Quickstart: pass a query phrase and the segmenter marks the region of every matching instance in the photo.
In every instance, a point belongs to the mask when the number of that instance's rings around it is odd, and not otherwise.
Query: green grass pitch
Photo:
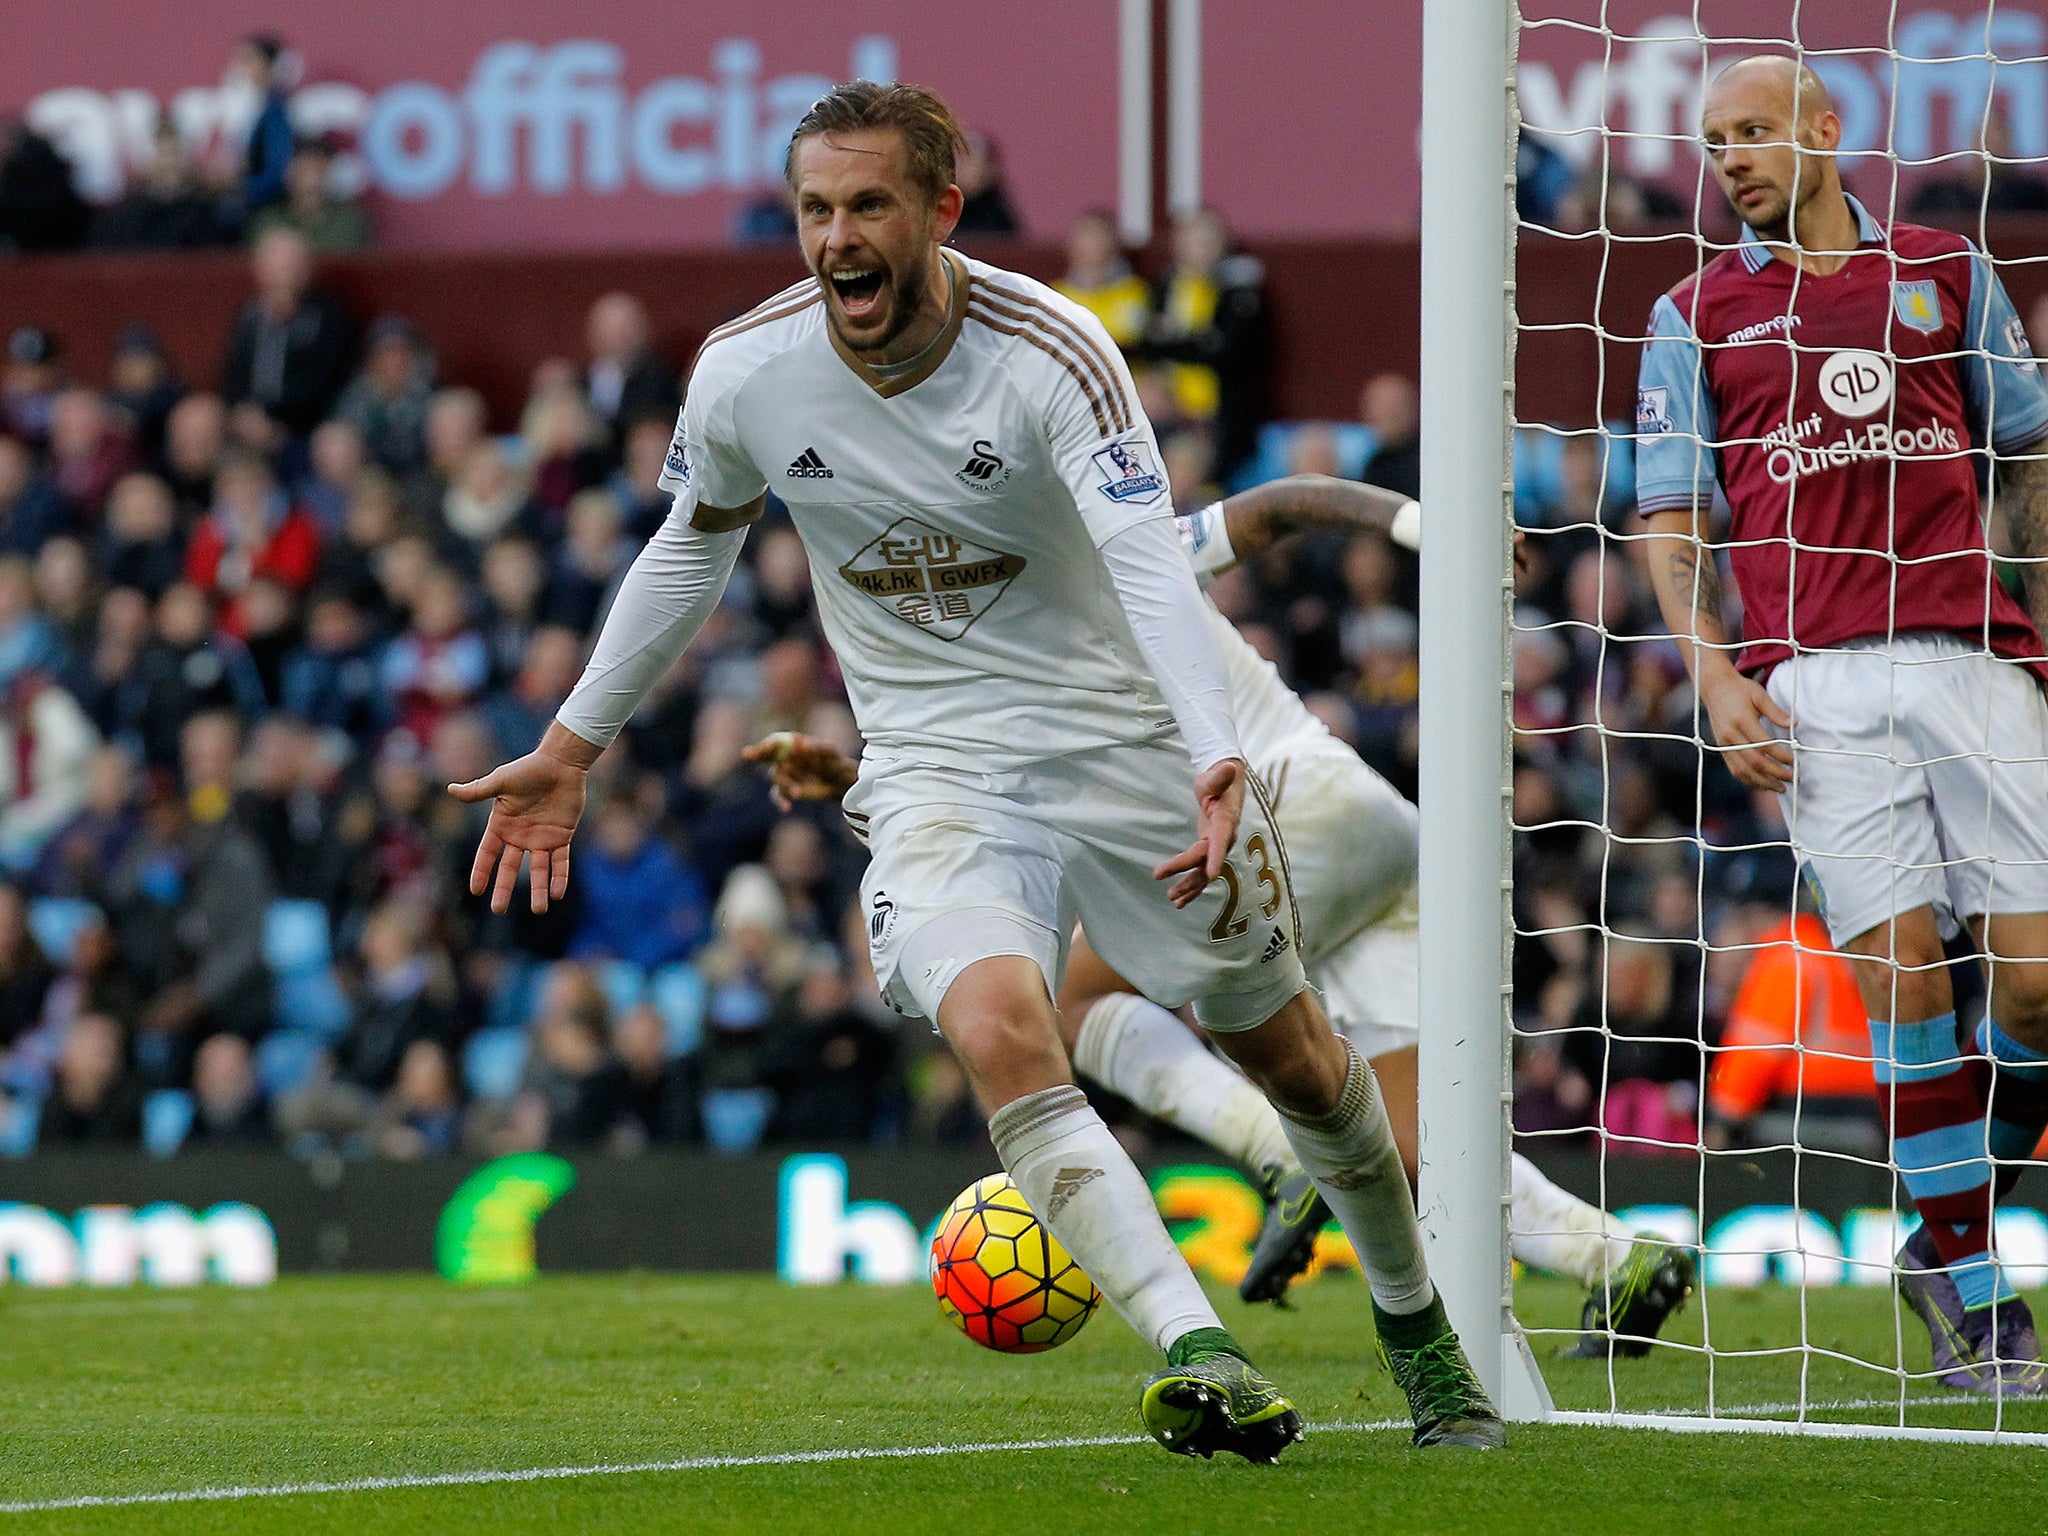
[[[1341,1276],[1304,1288],[1294,1311],[1252,1310],[1220,1297],[1225,1319],[1321,1429],[1272,1469],[1171,1459],[1148,1442],[573,1476],[543,1480],[61,1510],[18,1508],[54,1499],[504,1470],[1132,1435],[1146,1351],[1106,1312],[1068,1346],[1041,1357],[1001,1358],[973,1347],[941,1321],[925,1288],[791,1290],[766,1279],[641,1277],[550,1277],[526,1288],[468,1291],[425,1279],[289,1279],[264,1292],[0,1292],[6,1356],[0,1406],[0,1536],[16,1532],[640,1532],[1025,1533],[1468,1532],[2035,1530],[2047,1523],[2048,1449],[1542,1427],[1517,1429],[1505,1454],[1413,1453],[1401,1431],[1342,1429],[1398,1416],[1398,1395],[1372,1360],[1364,1287]],[[1815,1342],[1869,1357],[1891,1358],[1897,1337],[1889,1293],[1833,1290],[1807,1296]],[[1797,1340],[1799,1293],[1715,1293],[1706,1310],[1721,1350],[1763,1349]],[[1611,1372],[1623,1408],[1703,1406],[1707,1375],[1699,1356],[1663,1351]],[[1726,1409],[1784,1402],[1799,1395],[1797,1357],[1722,1358],[1713,1387]],[[1824,1358],[1807,1361],[1809,1397],[1842,1403],[1897,1396],[1894,1379]],[[1555,1359],[1559,1338],[1537,1340],[1560,1407],[1605,1407],[1609,1367]],[[1989,1427],[1992,1410],[1911,1383],[1916,1422]],[[1525,1280],[1522,1312],[1532,1324],[1567,1325],[1578,1303],[1569,1287]],[[2048,1406],[2007,1409],[2008,1428],[2048,1431]],[[1672,1334],[1700,1338],[1698,1300]],[[1925,1368],[1925,1342],[1906,1332],[1908,1364]]]

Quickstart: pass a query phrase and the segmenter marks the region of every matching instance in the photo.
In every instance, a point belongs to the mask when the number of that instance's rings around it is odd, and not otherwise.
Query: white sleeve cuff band
[[[1418,502],[1409,499],[1395,513],[1390,530],[1390,537],[1394,543],[1411,550],[1419,550],[1421,539],[1421,508]]]

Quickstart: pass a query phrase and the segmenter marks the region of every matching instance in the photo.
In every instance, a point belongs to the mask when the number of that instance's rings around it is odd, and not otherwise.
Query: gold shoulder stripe
[[[1093,383],[1076,360],[1046,337],[1041,328],[1015,324],[979,307],[980,301],[977,296],[969,301],[968,317],[997,332],[1021,339],[1049,355],[1068,372],[1086,397],[1094,414],[1098,429],[1105,438],[1113,434],[1111,420]]]
[[[705,339],[704,346],[739,335],[754,328],[796,315],[812,305],[822,301],[822,296],[813,285],[808,294],[774,308],[764,305],[742,317],[710,332]]]
[[[735,325],[746,323],[767,310],[780,307],[806,290],[816,291],[815,278],[806,278],[785,288],[731,319],[712,328],[713,333]]]
[[[1106,378],[1096,359],[1038,313],[1005,304],[978,289],[974,299],[991,312],[1005,317],[1042,334],[1061,347],[1088,371],[1107,405],[1111,427],[1118,432],[1128,430],[1130,423],[1127,410],[1120,408],[1121,400],[1110,379]]]
[[[733,322],[710,333],[698,349],[696,356],[700,358],[711,345],[736,337],[752,329],[798,315],[813,304],[821,302],[823,296],[815,294],[808,298],[753,319]],[[694,374],[695,363],[693,359],[692,370]]]
[[[1011,303],[1028,307],[1045,315],[1056,330],[1089,356],[1099,369],[1114,403],[1120,405],[1124,429],[1136,421],[1115,363],[1104,351],[1098,339],[1091,336],[1069,317],[1037,297],[984,281],[982,286]]]

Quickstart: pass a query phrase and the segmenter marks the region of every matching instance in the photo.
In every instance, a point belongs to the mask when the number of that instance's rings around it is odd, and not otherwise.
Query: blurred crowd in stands
[[[863,856],[832,809],[778,813],[740,749],[768,730],[796,728],[860,749],[815,613],[802,546],[779,512],[760,523],[718,616],[599,767],[570,899],[546,915],[493,915],[466,887],[482,815],[441,791],[531,747],[574,681],[626,567],[669,508],[657,484],[681,393],[680,360],[656,352],[640,302],[615,292],[590,308],[582,356],[542,363],[516,422],[490,423],[482,396],[441,372],[427,339],[403,316],[353,317],[320,286],[315,241],[283,222],[253,238],[250,297],[223,338],[215,377],[178,379],[146,326],[126,328],[104,373],[87,373],[52,332],[26,325],[7,336],[0,398],[0,1152],[71,1143],[262,1144],[397,1156],[524,1147],[978,1139],[981,1123],[952,1059],[876,1001],[855,900]],[[1189,221],[1156,285],[1139,283],[1101,219],[1076,230],[1073,292],[1107,310],[1144,375],[1183,500],[1212,495],[1227,464],[1258,473],[1265,343],[1259,270],[1207,215]],[[1413,479],[1413,388],[1381,380],[1391,427],[1376,460]],[[1368,427],[1303,434],[1289,462],[1358,447]]]
[[[483,814],[441,791],[531,747],[574,681],[626,567],[669,508],[659,485],[685,360],[657,352],[640,302],[616,292],[591,307],[582,355],[540,364],[517,422],[497,422],[405,316],[351,316],[319,285],[318,258],[368,238],[362,210],[333,195],[332,156],[265,108],[233,185],[202,182],[174,141],[120,203],[75,223],[94,242],[172,245],[245,238],[253,284],[209,378],[178,379],[146,326],[129,326],[101,375],[32,323],[6,337],[0,415],[0,1155],[56,1144],[265,1145],[396,1157],[548,1147],[978,1140],[982,1123],[952,1057],[876,1001],[855,894],[864,856],[828,807],[779,814],[741,748],[769,730],[798,729],[860,749],[812,602],[808,560],[779,508],[757,525],[718,616],[598,767],[568,902],[494,917],[466,886]],[[1853,989],[1802,902],[1777,802],[1742,791],[1706,752],[1687,678],[1643,576],[1626,428],[1519,434],[1515,516],[1526,532],[1513,647],[1517,1128],[1575,1142],[1604,1127],[1620,1152],[1770,1140],[1803,1094],[1805,1139],[1878,1146]],[[1266,393],[1271,331],[1260,264],[1209,212],[1183,218],[1148,276],[1100,213],[1069,230],[1063,290],[1097,314],[1130,358],[1180,508],[1287,473],[1330,473],[1420,494],[1418,392],[1395,373],[1364,380],[1353,421],[1272,422]],[[1416,563],[1383,537],[1294,539],[1214,585],[1214,599],[1341,737],[1408,795],[1417,789]],[[964,172],[983,233],[1016,230],[995,145],[979,140]],[[0,170],[0,232],[40,159],[19,133]],[[784,200],[747,209],[737,239],[787,239]],[[274,44],[255,38],[241,56],[253,79],[276,63]]]
[[[295,229],[320,253],[363,251],[372,241],[372,221],[356,192],[360,169],[335,134],[296,131],[288,108],[296,60],[274,34],[254,34],[240,42],[228,63],[229,82],[246,89],[254,108],[246,137],[216,164],[203,162],[168,116],[156,124],[146,157],[114,200],[96,208],[80,195],[74,170],[50,139],[24,122],[0,122],[0,253],[58,251],[84,246],[106,250],[187,250],[252,242],[274,228]]]

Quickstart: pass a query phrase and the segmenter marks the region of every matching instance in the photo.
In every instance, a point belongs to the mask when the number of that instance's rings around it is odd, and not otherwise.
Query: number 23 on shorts
[[[1245,933],[1250,928],[1250,917],[1239,910],[1243,900],[1243,883],[1233,860],[1226,859],[1220,871],[1226,894],[1223,908],[1209,930],[1210,943],[1224,943]],[[1275,916],[1281,904],[1283,892],[1279,876],[1272,866],[1265,834],[1261,832],[1248,837],[1243,851],[1256,862],[1254,885],[1266,894],[1260,905],[1261,913],[1269,920]]]

